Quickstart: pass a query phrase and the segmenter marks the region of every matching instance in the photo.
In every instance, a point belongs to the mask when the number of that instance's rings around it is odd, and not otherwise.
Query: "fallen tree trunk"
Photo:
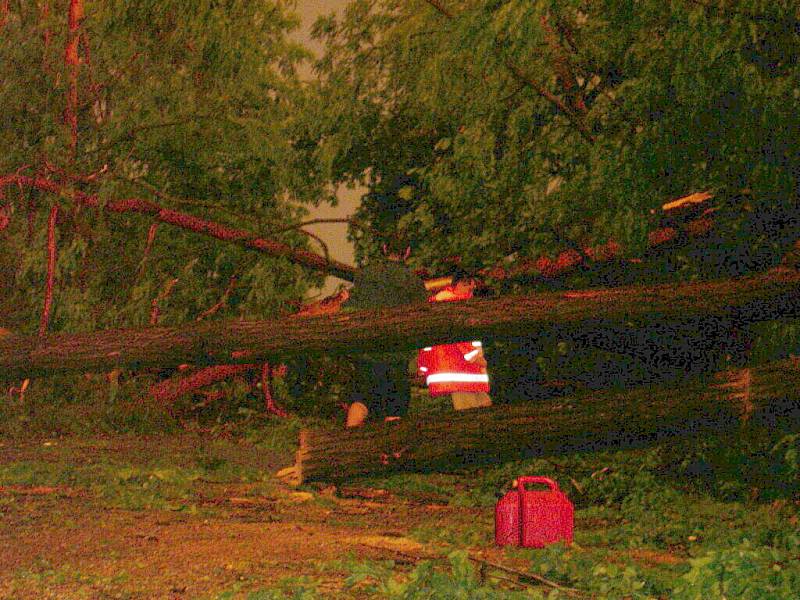
[[[352,430],[305,430],[301,432],[295,470],[302,481],[338,481],[364,475],[385,473],[397,470],[420,470],[467,464],[479,458],[508,459],[645,443],[670,435],[690,434],[733,427],[763,411],[783,413],[800,408],[800,360],[790,359],[755,368],[718,373],[709,380],[696,379],[674,388],[658,386],[585,394],[516,406],[475,409],[429,420],[422,418],[402,420],[396,423],[372,425]]]
[[[352,354],[377,349],[406,350],[461,339],[532,336],[556,329],[590,331],[621,323],[633,328],[654,321],[684,321],[694,318],[722,318],[737,324],[800,315],[800,272],[781,270],[755,276],[728,280],[545,293],[448,303],[425,303],[380,310],[265,321],[224,321],[195,323],[180,327],[154,327],[141,330],[113,330],[83,334],[58,334],[42,338],[8,337],[0,341],[0,374],[11,377],[66,371],[108,371],[115,368],[174,367],[184,363],[198,365],[270,362],[276,358],[301,354]]]

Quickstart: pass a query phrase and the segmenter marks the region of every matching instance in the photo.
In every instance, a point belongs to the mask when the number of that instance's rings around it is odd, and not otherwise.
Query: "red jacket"
[[[489,392],[489,380],[486,370],[478,360],[481,355],[481,341],[472,341],[426,347],[418,352],[418,369],[426,378],[430,394],[435,396],[459,392]],[[450,286],[430,298],[429,302],[466,300],[471,297],[471,293],[467,295],[457,295]]]

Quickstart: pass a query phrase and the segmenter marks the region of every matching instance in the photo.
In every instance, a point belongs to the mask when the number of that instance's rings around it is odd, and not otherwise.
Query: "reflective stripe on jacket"
[[[482,354],[481,342],[473,341],[433,346],[424,348],[418,352],[418,371],[426,377],[430,394],[434,396],[459,392],[489,392],[489,379],[486,370],[478,360]],[[452,287],[446,287],[428,300],[431,302],[464,300],[472,296],[455,294]]]

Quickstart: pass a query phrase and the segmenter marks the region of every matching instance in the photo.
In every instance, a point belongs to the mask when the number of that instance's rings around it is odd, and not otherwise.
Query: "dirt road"
[[[168,439],[116,438],[93,440],[38,440],[23,444],[6,442],[0,448],[0,552],[0,598],[197,598],[244,597],[251,591],[273,587],[286,578],[313,578],[318,590],[332,596],[353,594],[342,590],[348,561],[392,559],[403,563],[403,558],[437,551],[409,538],[410,531],[436,527],[439,521],[481,521],[490,528],[487,516],[473,509],[456,509],[437,502],[408,500],[383,491],[333,488],[296,491],[281,484],[269,475],[288,462],[291,452],[266,452],[256,445],[222,441],[198,448],[198,438],[188,435]]]

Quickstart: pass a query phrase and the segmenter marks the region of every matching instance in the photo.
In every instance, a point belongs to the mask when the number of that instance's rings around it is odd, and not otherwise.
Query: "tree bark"
[[[187,376],[183,375],[178,375],[162,381],[150,388],[148,395],[159,402],[170,402],[182,395],[225,380],[231,377],[255,369],[259,365],[238,365],[218,365],[207,367]],[[332,314],[339,311],[341,302],[347,299],[349,295],[345,289],[319,301],[302,307],[300,311],[292,316],[299,317],[326,314]],[[268,411],[281,416],[286,416],[285,411],[276,405],[272,397],[271,388],[266,387],[263,380],[265,373],[267,382],[271,384],[271,376],[274,370],[267,362],[262,367],[262,388],[264,389],[265,405]],[[206,316],[215,312],[223,305],[236,282],[233,276],[228,288],[220,301],[195,319],[199,322]],[[268,373],[263,371],[269,367]],[[280,365],[275,369],[281,369]]]
[[[39,17],[42,28],[43,53],[42,64],[43,71],[46,73],[50,72],[50,66],[48,60],[48,56],[51,38],[51,32],[47,22],[49,18],[49,0],[42,0],[40,8]]]
[[[149,258],[153,243],[154,243],[158,228],[158,221],[151,224],[148,230],[145,247],[143,253],[142,258],[140,262],[139,271],[143,270]]]
[[[65,52],[65,63],[68,74],[68,85],[66,95],[65,119],[69,129],[69,137],[70,159],[74,160],[77,147],[78,131],[78,84],[80,64],[79,52],[80,28],[84,13],[83,0],[70,0],[68,14],[68,37]]]
[[[269,414],[273,414],[284,419],[289,414],[279,406],[275,401],[272,392],[272,369],[270,363],[263,363],[261,371],[261,380],[260,380],[265,403],[265,409]]]
[[[281,357],[303,354],[353,354],[377,349],[399,351],[458,340],[487,339],[502,337],[536,336],[556,330],[590,332],[623,324],[627,327],[640,327],[652,322],[684,322],[691,319],[724,319],[730,323],[745,323],[800,315],[800,272],[778,269],[762,275],[719,281],[539,293],[527,296],[507,296],[494,299],[476,299],[455,303],[425,303],[380,310],[349,312],[303,318],[290,317],[278,320],[201,322],[177,327],[156,327],[140,330],[113,330],[84,334],[47,336],[43,339],[17,337],[0,340],[0,373],[10,375],[76,371],[107,371],[114,368],[173,367],[185,363],[197,365],[268,362]]]
[[[4,28],[8,20],[9,8],[9,0],[0,0],[0,31]]]
[[[595,393],[521,405],[464,411],[433,420],[405,419],[397,423],[372,425],[350,430],[306,430],[301,433],[296,465],[301,481],[321,480],[336,481],[399,470],[417,470],[469,464],[475,460],[506,459],[643,444],[671,435],[691,434],[734,427],[758,415],[784,415],[800,407],[800,360],[790,359],[755,368],[718,373],[709,380],[696,379],[672,389],[659,386]]]
[[[172,293],[175,285],[179,282],[179,278],[172,278],[165,283],[160,293],[156,297],[151,300],[151,307],[149,323],[154,326],[158,324],[161,308],[161,303],[166,301]]]

